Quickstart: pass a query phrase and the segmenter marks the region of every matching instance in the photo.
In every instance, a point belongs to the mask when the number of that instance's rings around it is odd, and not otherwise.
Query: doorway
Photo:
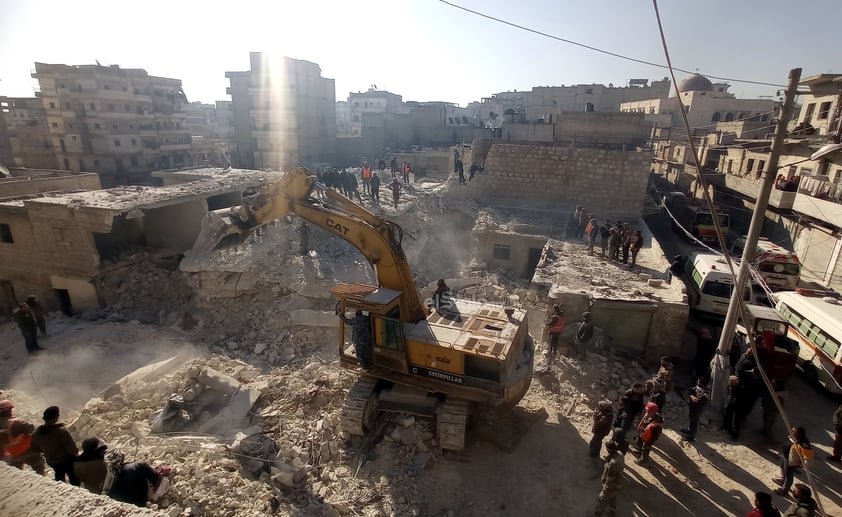
[[[530,247],[528,251],[528,257],[526,273],[526,278],[532,278],[535,272],[536,268],[541,256],[542,250],[541,248],[534,248]]]
[[[0,309],[1,310],[5,320],[11,318],[12,312],[17,306],[18,304],[15,292],[12,283],[8,281],[0,281]]]
[[[70,295],[68,290],[64,289],[54,289],[54,292],[62,313],[67,316],[74,316]]]

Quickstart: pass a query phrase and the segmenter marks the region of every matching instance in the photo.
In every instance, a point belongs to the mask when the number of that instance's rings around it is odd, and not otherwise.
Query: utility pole
[[[726,368],[734,337],[737,320],[740,315],[740,305],[751,267],[755,259],[757,243],[764,224],[770,195],[778,169],[778,164],[784,139],[787,133],[787,128],[793,109],[798,85],[801,75],[801,68],[790,70],[784,100],[772,144],[766,173],[758,193],[737,276],[720,338],[712,372],[712,402],[711,407],[718,411],[724,406],[727,382]]]

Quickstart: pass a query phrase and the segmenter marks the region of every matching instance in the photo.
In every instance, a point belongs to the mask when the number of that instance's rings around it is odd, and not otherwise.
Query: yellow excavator
[[[376,215],[322,184],[305,168],[296,168],[277,180],[262,186],[257,193],[244,197],[240,206],[208,212],[194,250],[200,252],[222,247],[234,240],[241,240],[257,227],[288,215],[293,214],[348,241],[364,255],[376,273],[377,285],[350,283],[339,284],[329,291],[338,299],[337,315],[361,311],[371,340],[366,364],[360,364],[353,345],[346,340],[345,318],[337,317],[339,332],[338,352],[343,366],[359,373],[360,377],[350,390],[341,410],[341,426],[349,434],[362,436],[372,430],[378,411],[410,413],[435,419],[438,442],[443,449],[463,450],[470,411],[481,409],[504,409],[517,405],[528,389],[532,378],[534,351],[524,311],[510,307],[457,299],[449,299],[449,308],[432,309],[421,303],[402,245],[402,228]]]

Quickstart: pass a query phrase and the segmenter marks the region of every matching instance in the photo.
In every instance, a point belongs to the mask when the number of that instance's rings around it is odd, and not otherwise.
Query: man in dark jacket
[[[370,181],[371,197],[373,202],[378,205],[380,204],[380,200],[379,195],[380,191],[381,181],[377,174],[378,173],[373,173],[372,177]]]
[[[100,494],[107,472],[104,460],[104,456],[108,446],[96,437],[89,437],[82,441],[82,453],[77,458],[74,467],[74,472],[83,487],[93,493]]]
[[[38,329],[38,322],[30,307],[25,303],[19,305],[13,312],[14,318],[24,338],[27,351],[30,355],[44,349],[38,343],[37,335]]]
[[[63,424],[58,422],[60,415],[58,406],[50,406],[43,413],[44,424],[35,429],[32,436],[32,447],[41,451],[44,455],[47,463],[54,470],[55,480],[63,482],[67,479],[73,486],[78,486],[80,483],[74,472],[73,466],[78,452],[76,445],[72,437]]]
[[[148,501],[149,489],[156,490],[161,482],[162,478],[148,463],[142,462],[131,462],[123,465],[119,475],[110,489],[108,495],[116,500],[132,504],[141,507],[145,507]]]
[[[340,314],[340,317],[345,324],[352,326],[353,331],[352,336],[352,341],[355,349],[355,353],[363,370],[368,370],[371,362],[371,349],[372,345],[371,340],[371,322],[370,317],[364,315],[362,310],[357,310],[354,318],[347,318],[344,314]]]
[[[42,337],[47,335],[46,328],[46,322],[45,311],[34,295],[29,295],[27,298],[25,303],[29,307],[35,318]]]
[[[582,314],[583,320],[578,327],[575,340],[580,361],[587,359],[587,348],[589,347],[593,337],[594,330],[590,312],[585,312]]]
[[[603,439],[612,431],[612,424],[614,417],[614,409],[612,403],[606,399],[598,403],[598,407],[593,414],[593,424],[592,428],[593,436],[589,445],[589,454],[591,458],[598,458],[600,453]]]
[[[690,442],[695,441],[695,437],[698,430],[699,421],[706,405],[709,401],[710,393],[707,386],[707,379],[703,377],[698,377],[696,385],[689,392],[689,425],[687,429],[683,429],[680,431],[686,435],[685,439]]]

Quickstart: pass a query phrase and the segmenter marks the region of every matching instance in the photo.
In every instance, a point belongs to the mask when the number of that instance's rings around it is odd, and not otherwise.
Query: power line
[[[670,70],[670,67],[664,64],[644,60],[609,51],[550,34],[483,13],[451,2],[446,0],[439,0],[439,2],[462,11],[528,32],[562,42],[621,59],[658,68]],[[724,77],[705,74],[707,78],[726,81],[777,87],[785,87],[785,85],[773,83]],[[672,70],[676,70],[681,72],[694,75],[698,72],[673,67]]]

